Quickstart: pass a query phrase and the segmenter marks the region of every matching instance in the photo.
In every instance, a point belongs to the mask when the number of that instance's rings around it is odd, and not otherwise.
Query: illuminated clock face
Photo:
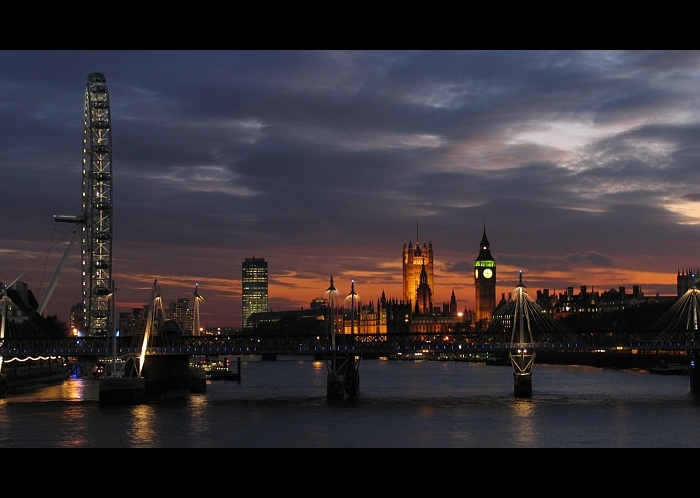
[[[478,269],[475,269],[474,275],[475,273],[475,278],[478,278]]]
[[[491,269],[487,268],[483,270],[483,276],[486,278],[491,278],[493,274]]]

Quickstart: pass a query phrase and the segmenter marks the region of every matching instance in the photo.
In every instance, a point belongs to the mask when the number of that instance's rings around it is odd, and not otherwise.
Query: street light
[[[330,277],[330,284],[327,290],[325,291],[324,296],[327,295],[328,299],[329,307],[329,322],[333,351],[335,348],[335,326],[334,322],[335,320],[334,313],[335,301],[335,297],[338,293],[338,290],[335,288],[332,275]]]
[[[348,295],[346,299],[350,299],[351,307],[351,334],[354,334],[354,329],[355,307],[355,300],[357,299],[359,303],[359,297],[355,291],[354,286],[354,278],[351,282],[351,291],[349,295]]]

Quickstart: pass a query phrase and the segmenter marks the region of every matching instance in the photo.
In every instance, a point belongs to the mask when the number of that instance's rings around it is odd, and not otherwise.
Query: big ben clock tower
[[[483,235],[481,240],[479,254],[474,263],[475,291],[475,299],[476,311],[475,318],[476,322],[484,321],[488,323],[492,320],[492,315],[496,305],[496,264],[490,251],[490,244],[487,238],[484,225]]]

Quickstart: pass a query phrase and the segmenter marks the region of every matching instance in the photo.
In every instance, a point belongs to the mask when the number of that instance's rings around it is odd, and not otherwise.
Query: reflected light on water
[[[132,425],[129,431],[128,436],[133,446],[156,446],[156,431],[154,426],[155,414],[154,406],[148,405],[136,405],[131,408]]]
[[[70,448],[77,448],[85,446],[87,442],[86,434],[90,420],[86,420],[86,412],[77,404],[70,404],[61,416],[71,421],[68,429],[64,429],[64,433],[60,435],[56,446]]]
[[[208,410],[211,410],[211,406],[209,402],[209,398],[205,394],[193,395],[189,396],[187,404],[189,417],[188,418],[188,437],[197,439],[198,435],[207,434],[211,429],[209,421],[207,416]],[[219,381],[223,383],[227,381]]]
[[[201,415],[203,410],[207,408],[208,405],[206,396],[197,396],[193,395],[188,398],[188,405],[193,414],[197,415],[197,416]],[[211,384],[210,380],[207,384]]]
[[[360,369],[361,386],[359,396],[333,404],[327,400],[327,364],[310,358],[304,362],[292,361],[249,362],[243,370],[242,382],[216,381],[207,384],[207,393],[190,394],[187,399],[130,406],[104,406],[99,403],[98,381],[91,379],[78,380],[0,399],[0,447],[186,448],[377,447],[494,447],[523,448],[546,447],[700,447],[700,432],[697,427],[700,398],[690,391],[688,377],[578,366],[535,365],[532,398],[514,397],[512,368],[464,362],[396,361],[363,360]]]
[[[512,405],[514,422],[516,426],[517,442],[521,445],[528,446],[533,445],[536,441],[535,431],[533,423],[535,416],[535,404],[532,399],[515,398]]]
[[[44,386],[22,392],[13,393],[7,402],[24,402],[53,401],[57,400],[75,402],[97,399],[96,395],[99,384],[97,380],[85,378],[72,378],[62,383],[53,385]]]

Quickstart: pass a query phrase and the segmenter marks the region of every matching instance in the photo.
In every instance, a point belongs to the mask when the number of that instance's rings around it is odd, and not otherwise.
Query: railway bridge
[[[475,342],[472,333],[448,334],[372,334],[336,335],[336,345],[332,346],[330,338],[300,334],[267,334],[263,335],[247,334],[184,336],[152,339],[144,350],[140,341],[143,336],[110,337],[71,337],[56,339],[20,339],[6,338],[0,341],[0,354],[3,358],[37,356],[74,356],[102,358],[130,355],[175,355],[195,356],[200,355],[313,355],[334,352],[348,352],[362,356],[386,356],[415,352],[434,354],[476,354],[488,352],[509,352],[524,347],[534,351],[575,352],[650,351],[688,351],[700,349],[700,340],[682,337],[664,338],[651,338],[649,332],[618,332],[583,333],[565,342],[553,341],[516,343],[496,340]]]

